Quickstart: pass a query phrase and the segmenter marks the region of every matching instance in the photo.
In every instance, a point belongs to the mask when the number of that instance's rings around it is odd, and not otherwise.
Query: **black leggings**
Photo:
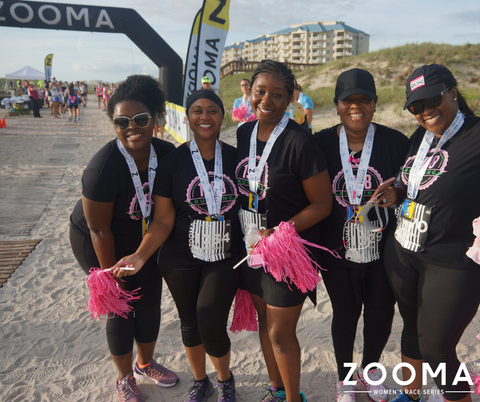
[[[130,291],[140,288],[138,294],[143,296],[138,300],[131,303],[134,310],[125,318],[110,315],[106,324],[107,341],[111,354],[115,356],[123,356],[132,351],[134,339],[141,343],[151,343],[157,340],[160,326],[161,308],[162,279],[156,261],[156,252],[136,275],[124,277],[125,289]],[[70,231],[70,242],[74,255],[84,272],[88,274],[90,267],[100,267],[91,239],[81,234],[71,226]],[[118,254],[115,258],[119,259],[124,256]]]
[[[353,362],[353,352],[358,320],[363,308],[364,328],[364,338],[362,367],[374,362],[378,362],[390,335],[394,312],[395,299],[384,268],[382,264],[356,270],[339,266],[333,258],[325,257],[322,266],[328,271],[321,271],[322,276],[331,301],[333,310],[332,329],[332,335],[339,379],[343,381],[348,373],[349,369],[344,367],[344,362]],[[359,301],[357,288],[360,288],[362,297]]]
[[[231,343],[226,329],[230,308],[239,285],[240,277],[240,269],[232,270],[234,263],[231,258],[221,261],[210,263],[205,262],[197,268],[185,270],[171,270],[161,267],[160,269],[176,304],[181,322],[182,341],[186,347],[192,347],[203,345],[207,354],[219,358],[228,353]]]
[[[422,261],[415,255],[405,252],[391,235],[387,241],[384,254],[387,272],[396,296],[400,312],[404,322],[401,345],[402,354],[411,359],[423,360],[429,364],[434,371],[441,362],[446,363],[446,385],[442,386],[440,376],[434,379],[439,389],[449,391],[445,396],[448,400],[458,400],[465,397],[466,393],[454,393],[460,391],[470,391],[467,381],[460,381],[455,387],[452,384],[460,364],[456,354],[456,347],[465,329],[476,314],[480,301],[480,293],[478,289],[480,280],[480,270],[470,271],[442,267]]]

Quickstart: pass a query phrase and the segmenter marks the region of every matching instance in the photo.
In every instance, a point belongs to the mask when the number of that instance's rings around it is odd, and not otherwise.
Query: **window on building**
[[[329,60],[329,57],[326,57],[326,62],[330,61]]]
[[[326,50],[326,54],[329,54],[331,52],[328,50]]]
[[[330,38],[330,34],[327,34],[327,38]]]
[[[330,46],[330,42],[326,42],[326,46]]]

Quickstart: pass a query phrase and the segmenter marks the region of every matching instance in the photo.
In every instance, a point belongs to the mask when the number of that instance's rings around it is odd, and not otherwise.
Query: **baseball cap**
[[[357,68],[352,69],[341,73],[337,80],[335,91],[335,100],[343,99],[351,95],[358,94],[366,95],[375,101],[377,100],[376,89],[373,76],[368,71]]]
[[[211,83],[211,79],[207,76],[204,76],[201,81],[202,85],[204,83]]]
[[[418,100],[426,99],[434,97],[440,94],[444,88],[446,81],[454,81],[455,79],[450,70],[443,65],[437,64],[432,64],[430,65],[424,65],[416,69],[408,78],[406,82],[406,93],[407,99],[403,109],[405,109],[412,103]]]

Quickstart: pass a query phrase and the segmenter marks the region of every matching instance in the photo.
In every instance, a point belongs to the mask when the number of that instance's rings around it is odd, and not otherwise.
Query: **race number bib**
[[[367,263],[381,259],[380,258],[380,249],[379,245],[382,238],[382,233],[369,231],[362,223],[355,221],[345,222],[343,237],[344,237],[345,251],[345,259],[357,263]],[[373,224],[378,225],[379,221],[374,221]]]
[[[231,239],[231,222],[228,220],[213,220],[209,221],[197,220],[193,220],[190,225],[189,240],[189,246],[194,258],[209,262],[216,262],[230,257]]]
[[[267,222],[266,215],[253,212],[245,210],[240,207],[239,214],[239,218],[242,231],[245,236],[247,231],[250,224],[254,223],[260,231],[267,228]]]
[[[397,211],[397,227],[395,233],[395,237],[402,247],[413,252],[420,252],[424,250],[427,237],[432,208],[408,199],[406,199]]]

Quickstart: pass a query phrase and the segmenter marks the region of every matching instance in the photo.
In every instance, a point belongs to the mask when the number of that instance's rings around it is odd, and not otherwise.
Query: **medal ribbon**
[[[258,127],[258,120],[256,123],[251,135],[248,165],[248,170],[249,188],[252,193],[257,194],[258,187],[264,167],[276,140],[284,130],[288,122],[288,118],[285,114],[276,126],[270,136],[263,151],[258,165],[256,167],[256,147]]]
[[[130,171],[141,212],[144,219],[150,216],[152,201],[147,204],[140,176],[136,164],[132,156],[128,153],[123,145],[117,137],[117,146],[125,159]],[[152,144],[150,144],[150,152],[148,170],[148,177],[150,200],[153,196],[153,189],[157,166],[158,165],[157,156]]]
[[[427,130],[420,145],[411,170],[409,175],[408,186],[408,198],[414,200],[417,196],[422,179],[434,155],[439,151],[444,144],[456,134],[463,124],[465,119],[462,113],[458,110],[456,117],[448,128],[441,137],[431,156],[427,158],[428,153],[435,135]]]
[[[216,141],[215,152],[214,179],[213,191],[209,179],[204,163],[197,145],[193,138],[190,143],[190,150],[197,174],[203,189],[209,215],[212,216],[219,215],[221,208],[223,185],[223,171],[221,147],[217,139]]]
[[[352,167],[350,161],[350,155],[348,147],[348,142],[345,130],[343,124],[340,130],[339,143],[341,160],[344,173],[346,187],[349,199],[350,205],[360,205],[362,199],[366,177],[374,141],[374,126],[370,123],[367,134],[366,136],[356,177],[354,176]]]

